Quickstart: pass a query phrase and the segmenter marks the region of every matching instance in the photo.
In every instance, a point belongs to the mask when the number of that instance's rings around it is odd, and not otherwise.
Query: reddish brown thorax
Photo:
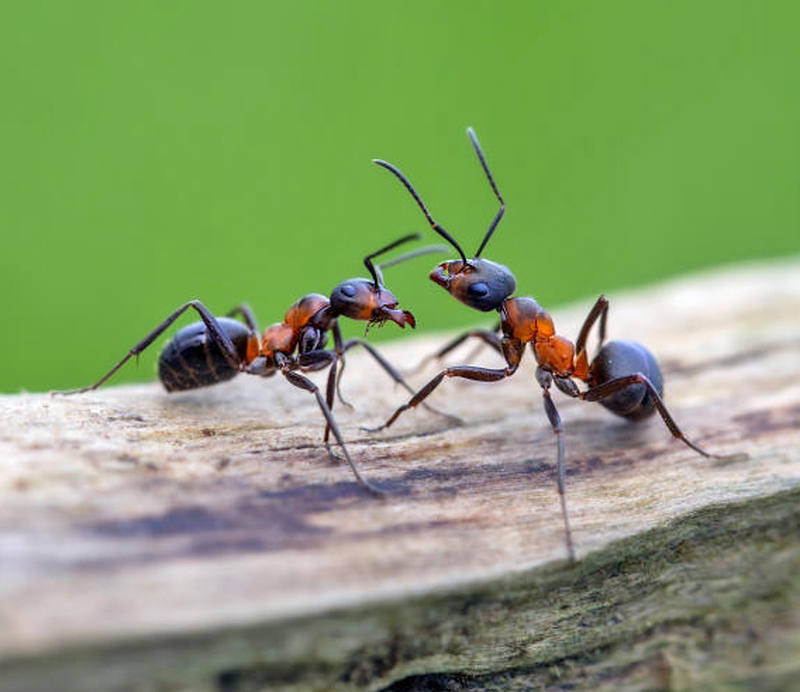
[[[261,355],[272,358],[276,352],[289,354],[294,351],[302,331],[317,314],[329,306],[328,298],[320,294],[308,294],[296,302],[287,310],[283,322],[271,325],[265,329],[261,342]]]
[[[326,296],[314,293],[303,297],[292,305],[288,310],[284,318],[284,323],[297,332],[307,325],[318,312],[329,305],[329,301]]]
[[[263,335],[261,345],[261,354],[271,359],[276,352],[289,353],[293,351],[299,336],[290,326],[285,323],[275,323],[266,328]]]
[[[536,301],[528,297],[508,298],[503,304],[500,311],[503,334],[509,339],[531,344],[538,365],[556,375],[565,377],[574,376],[584,380],[588,378],[585,352],[575,361],[575,347],[570,340],[555,333],[555,328],[551,317]]]
[[[502,327],[505,334],[511,338],[517,339],[527,343],[532,342],[538,338],[543,339],[551,337],[555,334],[554,325],[548,313],[534,300],[528,297],[508,298],[502,305],[500,314]]]

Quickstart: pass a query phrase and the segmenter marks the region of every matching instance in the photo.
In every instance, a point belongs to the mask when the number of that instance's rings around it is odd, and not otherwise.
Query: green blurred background
[[[425,2],[272,2],[10,2],[0,13],[0,177],[0,292],[4,322],[0,342],[0,392],[81,386],[93,381],[174,308],[195,296],[217,313],[247,299],[264,325],[279,320],[290,303],[306,292],[326,292],[343,279],[365,274],[360,259],[369,251],[413,229],[430,232],[417,208],[390,174],[369,163],[374,156],[394,161],[408,174],[440,222],[473,253],[497,207],[464,132],[467,125],[476,127],[509,209],[485,256],[513,266],[520,290],[552,310],[565,301],[650,282],[705,266],[796,253],[800,248],[800,6],[795,2],[704,2],[471,3]],[[489,323],[488,319],[455,302],[425,277],[438,258],[427,257],[387,271],[387,282],[425,330]],[[137,367],[129,366],[115,381],[152,379],[157,348]],[[372,339],[402,336],[389,325]]]

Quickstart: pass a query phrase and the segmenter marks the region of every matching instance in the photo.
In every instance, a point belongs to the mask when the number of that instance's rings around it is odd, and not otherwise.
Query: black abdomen
[[[158,365],[159,378],[168,391],[175,391],[193,389],[232,379],[239,371],[230,364],[219,347],[210,336],[206,326],[201,320],[188,325],[177,332],[161,352]],[[245,325],[231,318],[219,317],[217,321],[222,329],[232,341],[241,361],[245,359],[250,331]]]
[[[659,366],[653,355],[643,346],[636,342],[623,340],[610,342],[603,347],[591,364],[589,385],[593,387],[618,378],[641,373],[647,377],[654,386],[660,396],[663,396],[663,377]],[[642,418],[651,415],[655,409],[655,401],[644,383],[635,383],[603,399],[599,403],[618,415],[632,419]]]

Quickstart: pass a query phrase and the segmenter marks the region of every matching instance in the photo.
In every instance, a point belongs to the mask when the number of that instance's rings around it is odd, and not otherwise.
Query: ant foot
[[[335,464],[341,464],[347,460],[336,454],[331,447],[329,443],[325,443],[327,454],[331,462]]]
[[[370,433],[375,433],[381,431],[389,426],[385,423],[378,426],[373,427],[365,426],[360,426],[360,430]]]
[[[712,459],[720,465],[740,462],[749,460],[750,458],[749,454],[745,453],[735,453],[737,454],[725,455],[713,455]]]

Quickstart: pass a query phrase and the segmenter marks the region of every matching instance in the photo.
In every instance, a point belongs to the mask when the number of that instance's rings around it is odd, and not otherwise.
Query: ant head
[[[442,263],[430,274],[430,278],[462,302],[478,310],[487,311],[499,308],[505,299],[515,291],[516,283],[513,274],[505,266],[479,258],[505,213],[505,203],[492,175],[480,144],[473,129],[468,127],[467,133],[492,190],[500,205],[473,259],[469,261],[459,243],[435,220],[407,177],[395,165],[375,158],[374,162],[392,173],[403,185],[422,211],[432,229],[448,242],[458,253],[461,259]]]
[[[466,263],[461,260],[453,260],[439,264],[430,274],[430,279],[447,290],[455,298],[472,308],[484,311],[499,309],[503,303],[516,289],[515,277],[507,267],[485,259],[476,258]]]
[[[331,292],[330,305],[334,314],[368,322],[368,328],[374,325],[382,326],[389,319],[402,328],[408,325],[415,328],[415,319],[410,312],[398,309],[398,302],[394,294],[383,286],[382,268],[394,265],[420,255],[441,250],[438,246],[422,248],[378,265],[371,262],[374,258],[398,246],[421,237],[419,233],[407,235],[364,257],[364,263],[373,279],[351,279],[340,284]]]
[[[358,278],[346,281],[338,285],[332,292],[330,298],[330,304],[335,314],[344,316],[356,320],[367,321],[370,326],[377,325],[381,326],[389,319],[402,328],[408,325],[415,328],[415,319],[410,312],[397,309],[398,302],[395,296],[386,288],[367,279]]]

